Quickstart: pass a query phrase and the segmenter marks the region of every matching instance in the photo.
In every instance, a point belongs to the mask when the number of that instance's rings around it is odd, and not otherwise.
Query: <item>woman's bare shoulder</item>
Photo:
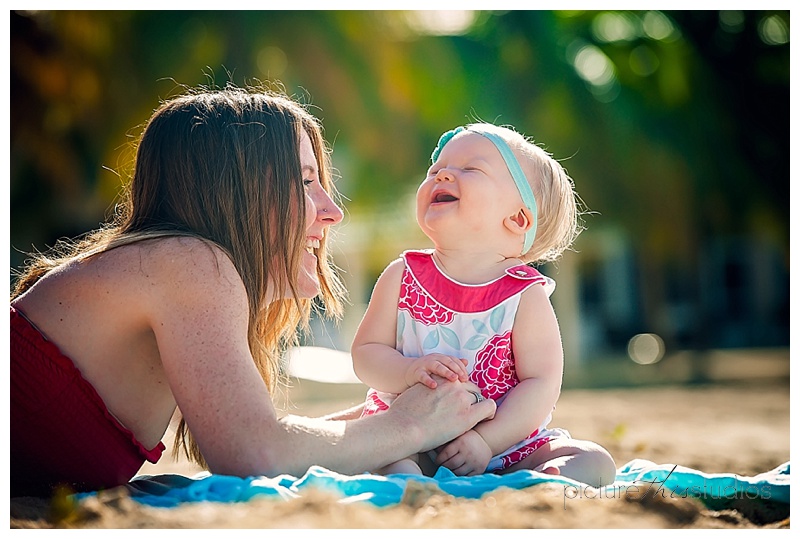
[[[81,265],[98,280],[103,280],[109,289],[115,289],[118,297],[128,297],[132,308],[134,304],[151,313],[159,312],[162,317],[177,314],[170,311],[204,303],[235,303],[238,310],[247,301],[243,282],[233,262],[224,250],[214,243],[196,237],[178,236],[168,236],[125,244],[91,257]]]
[[[225,251],[214,242],[198,236],[182,235],[168,235],[166,236],[157,236],[150,238],[145,237],[139,240],[131,241],[127,244],[123,241],[118,249],[138,249],[143,252],[154,256],[173,255],[188,255],[197,251],[206,252],[212,252],[217,254],[224,255]],[[113,249],[108,251],[113,253]]]
[[[243,282],[233,262],[227,253],[215,243],[194,237],[175,236],[142,242],[138,245],[141,270],[146,278],[150,280],[152,286],[162,292],[170,294],[223,293],[228,294],[234,291],[244,293]]]

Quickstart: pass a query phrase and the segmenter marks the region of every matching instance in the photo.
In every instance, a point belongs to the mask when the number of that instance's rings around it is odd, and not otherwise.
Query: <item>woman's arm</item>
[[[287,435],[284,439],[287,450],[292,451],[291,460],[278,468],[285,473],[302,474],[312,464],[318,464],[341,473],[358,473],[379,468],[415,453],[429,451],[459,436],[484,419],[492,417],[495,409],[493,402],[488,400],[474,405],[474,397],[463,388],[461,384],[440,380],[439,386],[433,390],[419,383],[408,389],[395,400],[387,412],[349,421],[329,421],[290,416],[281,420]]]
[[[358,419],[362,414],[364,407],[364,402],[347,409],[331,413],[318,418],[327,421]]]
[[[331,421],[293,417],[278,420],[270,395],[255,366],[247,344],[248,304],[243,284],[231,261],[223,253],[198,243],[193,248],[174,256],[160,256],[146,269],[152,277],[152,287],[142,292],[148,296],[150,322],[173,395],[212,472],[240,476],[286,474],[302,475],[313,463],[344,473],[358,472],[379,467],[418,451],[430,449],[460,434],[494,413],[494,406],[470,406],[472,396],[457,384],[441,384],[435,391],[419,385],[411,388],[383,415],[348,421]]]
[[[559,328],[555,314],[544,287],[534,286],[523,293],[514,325],[512,343],[516,371],[520,383],[509,391],[493,420],[482,423],[475,428],[492,450],[494,456],[530,435],[551,413],[560,393],[563,370],[563,353]],[[517,328],[536,328],[531,330]]]

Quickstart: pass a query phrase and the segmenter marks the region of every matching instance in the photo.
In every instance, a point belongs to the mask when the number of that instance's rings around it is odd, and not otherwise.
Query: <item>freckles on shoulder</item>
[[[207,301],[218,301],[224,303],[238,297],[246,298],[244,283],[232,261],[223,250],[212,244],[196,238],[174,237],[155,242],[142,257],[142,270],[147,275],[151,291],[164,298],[183,301],[189,304]]]

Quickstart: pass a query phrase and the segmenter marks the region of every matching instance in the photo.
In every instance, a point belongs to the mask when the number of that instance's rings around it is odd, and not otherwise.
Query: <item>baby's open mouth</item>
[[[454,196],[448,193],[441,192],[435,194],[432,202],[437,203],[441,203],[457,201],[459,199]]]

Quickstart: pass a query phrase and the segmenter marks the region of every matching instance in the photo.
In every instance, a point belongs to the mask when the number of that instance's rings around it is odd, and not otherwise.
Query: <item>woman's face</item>
[[[312,298],[319,294],[320,290],[317,272],[317,262],[316,251],[330,226],[339,223],[343,217],[343,212],[334,202],[320,182],[318,165],[309,136],[303,131],[300,147],[300,156],[305,194],[306,216],[306,236],[305,251],[302,255],[300,271],[298,278],[298,293],[301,298]],[[287,291],[287,297],[291,297],[291,293]]]

